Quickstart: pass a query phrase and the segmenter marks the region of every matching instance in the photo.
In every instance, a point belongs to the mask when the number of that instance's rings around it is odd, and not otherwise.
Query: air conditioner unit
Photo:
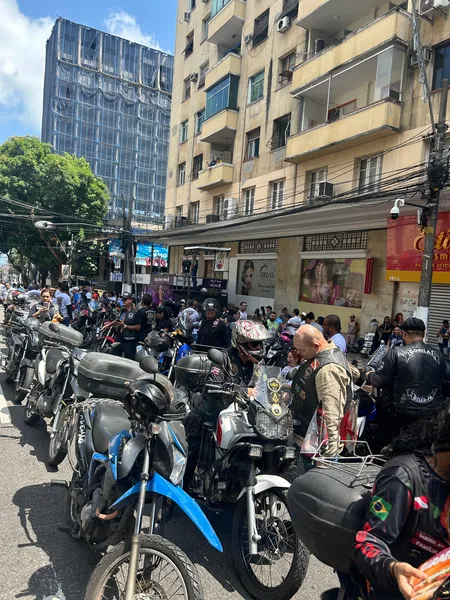
[[[184,12],[184,16],[183,18],[184,22],[189,23],[190,21],[190,12]]]
[[[444,8],[448,7],[449,4],[449,0],[434,0],[434,7],[436,8],[441,7],[439,8]]]
[[[244,43],[247,44],[251,43],[252,39],[253,39],[253,35],[251,34],[249,34],[244,37]]]
[[[164,216],[164,228],[165,230],[170,229],[174,227],[175,217],[175,216],[170,214]]]
[[[232,155],[231,151],[222,151],[221,156],[222,154],[222,160],[224,163],[231,164],[232,162],[231,157],[232,159]]]
[[[278,20],[277,25],[277,30],[279,33],[283,33],[290,28],[290,19],[287,15],[281,19]]]
[[[449,0],[421,0],[420,4],[419,13],[421,14],[425,14],[430,12],[437,8],[448,8]]]
[[[190,81],[194,83],[198,81],[198,74],[199,73],[195,72],[190,75]]]
[[[187,225],[187,218],[188,217],[179,215],[177,216],[176,217],[175,226],[176,228],[183,227]]]
[[[333,184],[329,182],[321,182],[319,185],[319,192],[318,197],[322,198],[326,197],[327,198],[331,198],[333,195]]]
[[[423,58],[425,63],[429,63],[432,59],[433,55],[433,51],[432,48],[428,47],[423,47],[422,52],[423,50]],[[418,66],[418,56],[416,52],[415,52],[410,55],[410,67],[413,67]]]
[[[220,220],[220,216],[217,214],[210,214],[206,216],[206,223],[212,223],[219,222]]]
[[[314,43],[314,54],[316,54],[324,50],[325,46],[325,40],[323,39],[316,39]]]
[[[225,220],[231,219],[237,216],[238,212],[238,198],[224,198],[222,214],[222,218]]]

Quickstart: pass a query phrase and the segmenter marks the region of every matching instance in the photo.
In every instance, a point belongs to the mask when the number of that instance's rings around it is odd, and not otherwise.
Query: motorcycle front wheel
[[[30,405],[30,396],[33,391],[34,390],[28,394],[24,412],[23,415],[23,419],[26,424],[31,426],[32,425],[36,424],[39,420],[40,419],[40,415],[33,410]]]
[[[50,439],[47,464],[51,466],[58,466],[65,458],[67,454],[68,431],[69,425],[67,418],[68,414],[68,407],[63,407],[60,412],[57,430],[53,432]]]
[[[177,547],[166,539],[156,535],[140,535],[140,550],[136,580],[136,589],[135,598],[151,598],[169,600],[203,600],[204,596],[197,570],[185,554]],[[130,543],[122,542],[102,558],[95,569],[88,584],[85,600],[124,600],[130,556]]]
[[[32,384],[34,376],[34,369],[30,367],[22,367],[20,371],[19,377],[17,381],[15,387],[15,395],[12,403],[21,404],[25,398]]]
[[[269,489],[254,496],[257,529],[260,537],[256,555],[249,555],[247,508],[247,499],[246,494],[240,499],[234,514],[232,533],[232,551],[236,570],[242,583],[251,596],[259,600],[289,600],[294,596],[301,586],[306,575],[309,561],[309,552],[299,539],[292,525],[285,495],[279,490]]]

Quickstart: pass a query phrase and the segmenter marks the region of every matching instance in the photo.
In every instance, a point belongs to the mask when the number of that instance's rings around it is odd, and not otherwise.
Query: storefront
[[[396,312],[402,312],[405,318],[414,314],[417,307],[424,241],[424,233],[418,228],[416,217],[407,216],[388,223],[387,264],[386,276],[388,280],[395,282],[397,287],[395,304]],[[433,281],[428,321],[428,341],[433,344],[437,344],[437,333],[444,319],[450,319],[450,212],[440,212],[438,219],[433,266]]]

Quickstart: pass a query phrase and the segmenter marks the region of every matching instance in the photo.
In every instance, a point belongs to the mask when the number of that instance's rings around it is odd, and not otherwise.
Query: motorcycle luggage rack
[[[345,456],[333,457],[326,457],[321,454],[321,446],[311,459],[317,468],[331,469],[336,472],[339,472],[350,478],[349,484],[354,485],[359,484],[372,485],[386,461],[381,455],[375,455],[371,453],[369,445],[366,441],[355,441],[355,451],[357,446],[362,449],[363,452],[368,453],[364,456],[359,456],[355,454],[350,454]],[[348,440],[342,440],[344,444]]]

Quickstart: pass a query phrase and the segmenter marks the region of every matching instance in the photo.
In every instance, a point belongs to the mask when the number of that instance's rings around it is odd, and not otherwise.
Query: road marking
[[[10,413],[6,399],[4,395],[2,387],[0,383],[0,425],[8,425],[12,423]]]

